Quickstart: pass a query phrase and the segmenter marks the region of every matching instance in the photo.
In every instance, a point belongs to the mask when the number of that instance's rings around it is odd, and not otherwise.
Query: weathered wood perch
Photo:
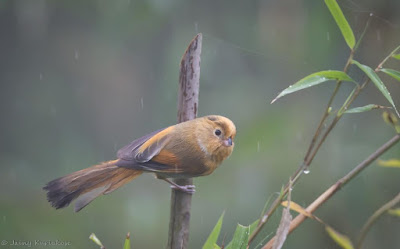
[[[182,58],[180,65],[179,82],[178,105],[178,123],[193,119],[197,117],[199,89],[200,67],[200,59],[202,43],[202,34],[197,34],[189,45]],[[188,247],[190,215],[192,195],[172,188],[171,193],[171,203],[170,220],[168,242],[167,248],[172,249],[184,249]],[[192,178],[186,178],[182,179],[174,179],[175,182],[180,185],[192,185]]]

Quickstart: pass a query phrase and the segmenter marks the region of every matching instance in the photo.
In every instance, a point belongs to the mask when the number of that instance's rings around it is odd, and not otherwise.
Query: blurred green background
[[[350,52],[323,1],[211,1],[158,0],[140,1],[119,0],[79,1],[0,1],[0,83],[1,132],[0,169],[0,240],[59,240],[71,242],[70,248],[98,248],[88,238],[93,231],[108,248],[122,248],[126,232],[131,231],[133,248],[164,248],[167,241],[170,200],[169,184],[154,179],[150,174],[144,175],[110,195],[101,197],[76,214],[71,207],[55,211],[47,202],[43,186],[50,180],[106,160],[114,159],[118,149],[143,134],[176,123],[178,68],[180,59],[190,40],[199,32],[203,33],[199,116],[210,114],[225,115],[234,121],[238,131],[234,153],[213,175],[195,179],[197,193],[193,196],[190,238],[190,248],[200,248],[222,212],[226,212],[220,240],[229,241],[237,223],[247,225],[257,219],[267,199],[276,194],[301,162],[326,102],[334,87],[333,83],[302,91],[286,97],[271,105],[270,101],[284,88],[312,72],[329,69],[342,69]],[[393,135],[393,130],[382,121],[380,110],[345,117],[327,140],[311,167],[311,173],[304,176],[294,188],[292,199],[304,207]],[[400,170],[378,168],[375,163],[327,202],[316,214],[339,231],[354,238],[365,221],[375,210],[398,193]],[[375,14],[356,59],[374,68],[394,48],[400,44],[400,2],[396,0],[375,1],[349,0],[338,2],[358,38],[371,11]],[[337,247],[325,233],[321,225],[313,221],[307,221],[288,238],[284,248],[333,248]],[[365,248],[394,248],[400,244],[400,223],[398,218],[385,216],[373,227],[366,240]],[[371,84],[353,106],[358,106],[372,103],[390,105]],[[399,107],[400,85],[387,77],[382,77]],[[261,235],[272,237],[282,212],[278,211]],[[344,84],[335,106],[345,99],[352,87]],[[400,157],[399,144],[382,158]],[[353,67],[349,73],[356,79],[361,79],[362,73]],[[400,69],[400,63],[390,62],[390,67]]]

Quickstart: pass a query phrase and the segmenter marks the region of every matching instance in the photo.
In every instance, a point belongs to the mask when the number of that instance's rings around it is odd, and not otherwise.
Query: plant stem
[[[304,158],[304,162],[305,162],[309,161],[309,157],[319,136],[322,129],[324,123],[326,119],[329,115],[329,109],[332,105],[333,101],[336,96],[341,85],[342,81],[337,81],[337,83],[333,93],[332,94],[329,100],[324,113],[321,119],[314,135]],[[348,69],[351,64],[352,58],[353,60],[355,50],[351,50],[351,52],[343,70],[346,74],[348,70]],[[304,164],[309,167],[309,164]]]
[[[311,143],[306,155],[304,159],[304,163],[307,167],[310,165],[319,149],[326,137],[332,129],[336,124],[338,120],[335,119],[331,124],[331,126],[323,136],[321,141],[320,141],[318,146],[314,149],[315,148],[315,144],[320,134],[321,129],[325,121],[329,114],[328,110],[330,108],[334,98],[336,95],[342,83],[342,81],[338,81],[336,85],[335,89],[329,101],[323,117],[319,125]],[[349,57],[343,70],[346,74],[347,73],[349,66],[350,66],[354,56],[355,50],[351,50]]]
[[[353,102],[369,82],[370,81],[369,77],[361,86],[357,87],[355,91],[353,91],[346,102],[344,103],[340,109],[341,110],[333,120],[327,129],[324,133],[316,146],[315,145],[321,135],[321,131],[324,123],[329,115],[329,109],[340,87],[342,82],[340,81],[337,82],[335,89],[330,98],[327,106],[314,135],[312,139],[303,161],[301,165],[294,173],[290,179],[291,179],[294,185],[300,177],[304,170],[307,169],[312,162],[320,148],[332,130],[345,112],[341,112],[347,109]],[[288,192],[289,183],[287,183],[283,191],[283,194],[277,197],[274,201],[270,207],[260,220],[260,221],[257,227],[250,236],[248,244],[249,245],[259,233],[267,222],[272,214],[276,211],[281,202]],[[351,50],[350,54],[343,71],[347,73],[348,69],[352,63],[352,62],[357,46],[355,49]],[[389,58],[399,50],[400,50],[400,46],[398,46],[379,64],[375,70],[376,73]],[[366,27],[368,27],[368,22]],[[365,33],[365,29],[363,33]]]
[[[305,160],[302,165],[304,170],[304,167],[308,167],[312,162],[323,143],[331,131],[333,129],[344,113],[343,110],[345,111],[354,101],[360,93],[366,86],[370,81],[368,77],[361,86],[356,88],[350,95],[349,97],[340,109],[337,115],[331,123],[325,132],[317,145],[311,155],[305,156]],[[395,49],[376,67],[375,72],[377,72],[388,59],[395,53],[400,49],[400,46]],[[354,55],[354,51],[352,51],[346,64],[345,68],[346,72],[351,62]],[[270,216],[276,209],[278,207],[284,196],[278,199],[273,203],[277,205],[269,214]],[[297,170],[295,174],[296,181],[301,174],[301,171]],[[314,137],[311,145],[308,152],[306,153],[311,153],[312,149],[311,146],[312,144],[314,148],[315,144]],[[320,134],[318,130],[323,122],[321,122],[317,130],[316,134]],[[321,121],[323,121],[327,116],[327,112],[326,110],[325,115]],[[284,193],[287,194],[287,189],[285,189]],[[335,90],[333,96],[337,94]],[[253,239],[254,235],[249,238]],[[342,82],[338,82],[337,87],[338,85]]]
[[[360,249],[361,248],[364,241],[365,237],[373,224],[375,223],[378,218],[379,218],[398,203],[400,202],[400,193],[398,193],[395,197],[377,210],[367,221],[363,227],[360,233],[358,241],[356,247],[356,249]]]
[[[307,212],[312,213],[328,200],[339,190],[346,184],[352,180],[356,176],[380,156],[397,143],[399,142],[400,138],[400,134],[396,134],[396,135],[384,144],[362,162],[358,165],[351,171],[339,180],[322,194],[311,204],[305,209]],[[307,217],[301,214],[299,214],[291,223],[289,230],[289,234],[300,225]],[[261,249],[267,249],[271,248],[274,242],[273,242],[275,238],[273,238]]]
[[[354,48],[354,50],[358,50],[357,49],[363,39],[365,34],[369,27],[371,20],[372,15],[373,17],[373,13],[370,13],[369,17],[362,33],[356,44]]]
[[[200,70],[200,57],[202,45],[202,34],[198,34],[190,43],[182,58],[180,66],[178,104],[178,122],[182,122],[196,118],[198,107],[199,84]],[[176,189],[171,189],[171,208],[167,249],[184,249],[188,247],[190,214],[192,195]],[[179,185],[192,185],[192,177],[173,180]]]
[[[386,63],[387,60],[391,58],[393,54],[394,54],[400,49],[400,45],[394,49],[383,61],[379,64],[375,70],[376,71],[377,71],[382,68],[384,63]]]
[[[323,125],[329,115],[329,110],[334,100],[341,85],[342,81],[337,81],[336,87],[329,100],[327,106],[314,135],[305,156],[302,164],[301,164],[290,178],[293,184],[295,184],[302,174],[304,170],[309,166],[312,160],[322,144],[326,137],[333,128],[337,121],[335,123],[329,130],[329,132],[324,134],[322,142],[319,143],[316,150],[313,150],[316,143],[323,127]],[[279,206],[281,202],[288,192],[289,182],[285,185],[282,195],[278,196],[274,201],[270,207],[260,220],[260,221],[257,227],[250,236],[248,244],[250,244],[258,234],[262,228],[267,222],[271,216]],[[354,56],[355,50],[351,50],[350,54],[343,71],[347,72],[350,65]],[[310,157],[311,152],[312,156]]]

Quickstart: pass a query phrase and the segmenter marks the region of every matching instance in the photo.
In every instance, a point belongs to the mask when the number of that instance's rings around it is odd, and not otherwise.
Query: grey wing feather
[[[165,144],[167,144],[170,138],[171,137],[167,135],[162,137],[156,141],[158,142],[152,144],[146,148],[143,152],[139,153],[136,154],[135,159],[136,161],[140,163],[144,163],[150,161],[154,156],[158,155],[160,151],[164,148]]]
[[[148,140],[155,135],[165,129],[166,128],[163,128],[137,139],[133,141],[129,144],[120,149],[117,153],[117,157],[124,160],[131,161],[136,161],[138,160],[137,155],[137,151],[140,147],[142,145]]]

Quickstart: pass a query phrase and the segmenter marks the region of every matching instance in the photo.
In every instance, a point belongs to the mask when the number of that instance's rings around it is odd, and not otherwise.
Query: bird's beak
[[[232,137],[230,137],[224,140],[223,141],[224,146],[229,147],[233,145]]]

